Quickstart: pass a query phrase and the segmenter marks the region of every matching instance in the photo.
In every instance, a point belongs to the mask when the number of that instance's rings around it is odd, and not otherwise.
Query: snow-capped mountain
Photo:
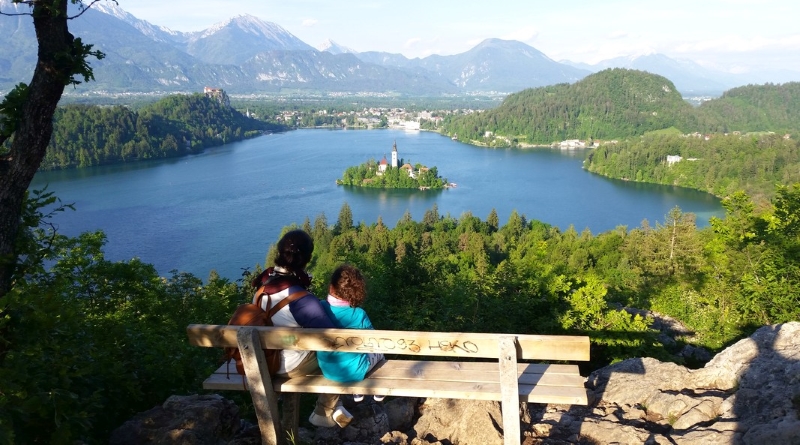
[[[186,34],[185,45],[182,49],[206,63],[217,64],[231,64],[238,65],[259,54],[267,51],[278,50],[292,51],[297,50],[313,50],[313,48],[277,24],[264,21],[252,15],[240,15],[214,25],[206,30]]]
[[[322,52],[328,52],[332,54],[345,54],[343,53],[357,54],[358,52],[352,49],[345,46],[339,44],[330,39],[328,39],[316,46],[316,49]]]
[[[98,2],[92,6],[92,9],[106,14],[116,18],[132,26],[148,37],[154,40],[164,42],[173,42],[183,40],[183,33],[171,30],[165,27],[154,25],[144,20],[139,19],[121,8],[116,4],[112,2]]]

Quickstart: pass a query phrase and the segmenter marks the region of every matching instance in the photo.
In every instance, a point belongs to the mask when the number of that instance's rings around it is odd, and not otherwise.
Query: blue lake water
[[[494,208],[503,224],[512,211],[565,229],[572,225],[579,231],[588,228],[595,234],[622,225],[637,228],[645,218],[652,224],[663,222],[668,211],[675,206],[697,215],[698,225],[707,225],[710,217],[724,215],[719,200],[707,194],[675,187],[641,184],[607,179],[582,170],[583,152],[563,152],[547,149],[487,149],[456,142],[435,133],[388,130],[320,130],[316,129],[274,134],[211,149],[201,154],[177,159],[37,174],[31,188],[41,188],[46,184],[66,203],[74,203],[78,211],[61,213],[55,221],[63,234],[72,235],[101,228],[107,234],[106,257],[111,260],[126,260],[136,257],[153,264],[163,276],[173,269],[190,272],[205,280],[212,268],[225,278],[238,279],[242,270],[263,263],[270,244],[275,242],[282,227],[324,214],[331,225],[335,223],[342,204],[348,202],[355,222],[375,223],[379,217],[392,228],[407,210],[418,221],[435,202],[441,215],[459,216],[468,211],[484,220]],[[457,188],[439,191],[378,190],[337,186],[335,182],[347,167],[389,155],[394,142],[403,161],[433,166]]]

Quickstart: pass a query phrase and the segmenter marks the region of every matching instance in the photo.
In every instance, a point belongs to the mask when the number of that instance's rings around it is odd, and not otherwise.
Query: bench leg
[[[300,393],[282,393],[283,404],[282,423],[288,437],[292,437],[297,438],[299,427],[300,395]]]
[[[245,371],[247,383],[250,392],[257,417],[263,445],[284,445],[286,441],[281,427],[280,420],[277,416],[278,412],[277,396],[274,392],[266,360],[257,331],[250,327],[241,327],[237,333],[237,340]]]
[[[516,337],[509,335],[504,335],[499,338],[499,364],[501,395],[501,405],[503,421],[503,429],[504,445],[518,445],[520,442],[520,422],[519,413],[520,399],[518,389],[517,354],[516,345]]]

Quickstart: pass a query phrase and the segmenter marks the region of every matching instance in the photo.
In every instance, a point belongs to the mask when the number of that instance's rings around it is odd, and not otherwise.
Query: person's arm
[[[288,304],[294,318],[301,327],[308,328],[336,328],[331,319],[322,307],[319,300],[314,295],[310,294]]]

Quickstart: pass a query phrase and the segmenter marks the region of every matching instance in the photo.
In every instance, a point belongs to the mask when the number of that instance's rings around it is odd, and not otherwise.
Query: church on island
[[[415,179],[422,173],[429,171],[429,168],[422,166],[416,172],[410,163],[405,163],[401,166],[399,166],[400,160],[398,156],[396,141],[393,144],[391,155],[391,162],[387,161],[386,156],[384,155],[378,166],[378,170],[376,174],[379,176],[384,174],[388,167],[399,168],[405,171],[411,178]]]
[[[396,141],[393,144],[391,156],[391,162],[390,166],[393,168],[398,168],[399,161],[397,148]],[[378,170],[380,174],[384,174],[386,170],[389,165],[387,161],[385,154],[379,164]]]

